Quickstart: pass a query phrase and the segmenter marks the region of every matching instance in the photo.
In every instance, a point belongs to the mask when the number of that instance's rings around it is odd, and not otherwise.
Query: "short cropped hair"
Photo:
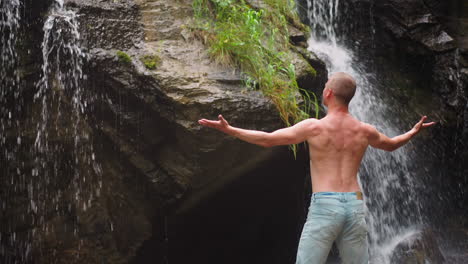
[[[333,74],[330,78],[331,83],[330,84],[330,88],[332,89],[333,93],[338,100],[344,104],[347,105],[349,104],[355,93],[356,89],[356,82],[352,76],[346,73],[342,72],[340,72]]]

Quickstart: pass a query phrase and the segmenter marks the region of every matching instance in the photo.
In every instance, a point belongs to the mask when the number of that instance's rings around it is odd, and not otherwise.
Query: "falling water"
[[[20,4],[19,0],[10,0],[8,1],[0,1],[0,83],[0,119],[1,123],[0,138],[0,146],[3,146],[6,140],[4,132],[11,123],[12,115],[12,109],[8,108],[8,102],[7,98],[11,95],[16,99],[18,96],[17,84],[19,83],[19,78],[17,69],[18,55],[16,51],[16,46],[17,34],[19,26],[20,18],[19,12]]]
[[[83,100],[83,89],[81,85],[84,77],[82,68],[85,56],[80,47],[80,36],[76,12],[63,9],[63,0],[57,0],[43,27],[44,33],[44,38],[41,46],[42,50],[43,63],[42,68],[42,77],[38,84],[38,90],[34,98],[42,101],[42,121],[38,126],[38,131],[35,144],[37,150],[41,152],[48,151],[47,139],[48,135],[47,127],[50,116],[48,102],[53,98],[65,94],[71,97],[71,101],[73,112],[74,124],[75,146],[78,146],[81,134],[77,131],[81,116],[84,112],[87,102]]]
[[[72,183],[68,188],[74,195],[74,204],[84,211],[91,206],[91,202],[99,193],[101,183],[100,179],[96,190],[89,190],[91,175],[100,174],[100,167],[95,161],[95,156],[85,119],[86,109],[92,98],[86,95],[84,83],[87,77],[83,74],[83,66],[86,56],[80,45],[80,34],[76,11],[64,9],[63,0],[56,0],[44,25],[44,38],[41,46],[43,59],[42,76],[37,85],[38,89],[34,97],[36,101],[41,101],[41,120],[37,126],[37,133],[34,146],[37,154],[36,165],[31,175],[36,176],[41,173],[46,176],[46,182],[50,181],[49,177],[62,177],[58,174],[64,172],[57,169],[64,162],[61,157],[51,155],[51,152],[62,152],[70,154],[69,168],[65,168],[72,174]],[[31,196],[31,211],[46,210],[51,205],[46,203],[50,199],[59,202],[63,194],[59,191],[47,199]],[[56,141],[55,137],[73,138],[73,144],[69,146],[51,146],[50,142]],[[68,204],[69,212],[72,206]],[[50,172],[50,164],[53,169]],[[43,209],[37,209],[40,205]]]
[[[18,38],[15,34],[19,23],[19,0],[1,1],[1,25],[2,33],[1,70],[2,84],[0,98],[1,116],[0,147],[5,144],[6,132],[26,131],[24,139],[19,132],[15,148],[11,141],[0,157],[3,163],[9,166],[5,174],[10,176],[8,192],[1,194],[3,210],[15,213],[6,219],[8,224],[0,228],[0,263],[25,263],[44,248],[57,246],[53,244],[43,247],[46,243],[63,243],[59,241],[50,240],[49,234],[61,233],[73,248],[79,248],[80,240],[76,237],[79,232],[80,218],[100,195],[102,185],[101,168],[95,160],[95,156],[86,116],[87,109],[92,100],[85,88],[86,76],[82,70],[87,57],[80,45],[79,25],[76,11],[65,9],[63,0],[56,0],[49,11],[43,27],[44,35],[41,47],[42,55],[41,78],[36,84],[36,92],[25,122],[14,115],[17,108],[22,106],[17,100],[20,83],[18,78],[15,45]],[[12,109],[4,108],[4,101],[15,99]],[[6,124],[19,124],[15,130]],[[36,126],[35,131],[28,127],[32,125]],[[19,210],[15,210],[15,206],[21,206]]]
[[[368,207],[368,220],[370,244],[371,263],[390,263],[395,247],[403,241],[407,242],[418,234],[423,223],[420,211],[420,202],[417,197],[417,185],[411,168],[412,154],[407,146],[391,153],[370,148],[365,156],[360,174],[361,184],[366,194],[366,203]],[[356,79],[358,87],[357,93],[350,106],[351,113],[359,119],[365,122],[376,126],[378,130],[389,136],[395,136],[409,129],[410,124],[401,124],[395,112],[395,106],[377,86],[375,74],[368,71],[366,67],[353,52],[344,45],[344,39],[336,35],[338,16],[342,3],[338,0],[308,0],[308,16],[314,36],[309,39],[309,49],[319,55],[327,64],[329,72],[346,72],[350,74]]]
[[[11,131],[16,131],[17,124],[16,119],[21,111],[21,107],[14,107],[20,102],[19,98],[20,90],[18,86],[20,79],[17,69],[18,61],[18,54],[16,49],[17,39],[21,19],[20,14],[20,10],[21,4],[19,0],[0,0],[0,162],[3,164],[14,163],[17,158],[17,150],[21,140],[21,134],[17,134],[17,144],[10,145],[8,141],[10,140],[8,133]],[[4,213],[9,205],[8,196],[0,193],[0,220],[2,224],[0,227],[0,262],[6,263],[7,258],[1,259],[1,256],[7,255],[7,252],[17,244],[15,235],[8,231],[8,226],[4,224]],[[4,185],[13,182],[17,173],[8,173],[8,169],[3,166],[0,169],[0,184]],[[17,250],[22,250],[26,251],[27,249],[16,246]],[[17,170],[21,170],[19,165]]]
[[[3,1],[0,1],[0,30],[1,34],[0,43],[0,64],[1,92],[0,96],[3,98],[7,90],[13,89],[18,80],[18,75],[16,69],[17,58],[18,56],[15,48],[20,19],[19,8],[20,10],[20,4],[19,0],[13,0]],[[12,76],[12,78],[7,78],[7,75]]]
[[[9,106],[8,98],[13,98],[17,99],[19,94],[19,90],[17,86],[19,82],[19,77],[17,69],[18,57],[16,46],[17,36],[20,20],[20,4],[19,0],[10,0],[6,1],[0,1],[0,84],[0,134],[0,145],[1,149],[5,150],[3,147],[5,143],[6,139],[5,131],[12,125],[12,121],[14,112]]]

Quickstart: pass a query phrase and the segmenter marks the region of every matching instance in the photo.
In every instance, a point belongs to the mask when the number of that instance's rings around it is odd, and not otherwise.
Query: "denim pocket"
[[[309,212],[306,223],[305,223],[301,239],[305,239],[307,237],[314,237],[318,241],[327,241],[332,238],[336,236],[337,224],[337,213],[332,209],[327,207],[313,206]]]

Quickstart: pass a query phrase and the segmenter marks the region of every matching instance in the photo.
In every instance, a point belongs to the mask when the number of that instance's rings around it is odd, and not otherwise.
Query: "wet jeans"
[[[321,264],[325,263],[330,250],[335,240],[343,264],[368,264],[368,253],[367,230],[364,214],[364,201],[357,199],[355,192],[319,192],[313,194],[306,222],[303,228],[298,248],[296,260],[296,264]]]

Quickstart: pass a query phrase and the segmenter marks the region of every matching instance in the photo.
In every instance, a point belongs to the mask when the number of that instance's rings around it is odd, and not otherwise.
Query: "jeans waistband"
[[[359,191],[355,191],[357,192],[316,192],[312,194],[312,199],[314,199],[314,200],[318,198],[322,199],[323,198],[330,198],[342,200],[354,199],[363,200],[363,193]]]

